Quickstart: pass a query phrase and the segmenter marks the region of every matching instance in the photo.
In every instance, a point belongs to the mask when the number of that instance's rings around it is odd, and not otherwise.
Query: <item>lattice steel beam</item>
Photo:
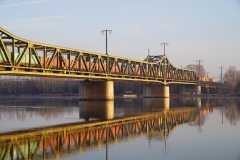
[[[130,81],[141,81],[151,83],[160,83],[169,84],[174,83],[191,84],[195,84],[197,83],[195,71],[186,69],[178,68],[172,65],[166,56],[167,55],[155,56],[149,56],[143,61],[135,60],[92,52],[69,48],[34,42],[17,37],[8,32],[0,27],[0,58],[0,66],[2,70],[0,74],[17,75],[47,76],[51,74],[51,76],[68,78],[91,79],[123,80]]]

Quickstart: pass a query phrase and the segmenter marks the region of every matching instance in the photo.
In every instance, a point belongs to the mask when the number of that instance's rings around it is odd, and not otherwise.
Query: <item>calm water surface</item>
[[[240,160],[240,127],[239,123],[240,119],[240,99],[234,98],[187,98],[183,99],[175,98],[169,99],[116,99],[113,101],[86,101],[80,102],[75,99],[14,99],[10,100],[0,99],[0,159],[59,159],[63,160],[82,159],[86,160],[99,159],[106,159],[110,160],[123,159],[153,159],[151,160],[160,159],[170,160],[189,159],[200,160],[204,159],[215,160]]]

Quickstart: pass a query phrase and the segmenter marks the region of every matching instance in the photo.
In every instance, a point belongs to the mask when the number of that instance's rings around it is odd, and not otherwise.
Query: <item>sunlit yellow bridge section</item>
[[[196,84],[196,75],[195,71],[176,67],[171,64],[166,55],[149,57],[143,61],[119,57],[69,48],[34,42],[20,38],[10,33],[2,28],[0,28],[0,75],[16,75],[39,76],[58,77],[71,78],[90,79],[113,80],[143,81],[146,82],[154,82],[166,84],[175,83]]]

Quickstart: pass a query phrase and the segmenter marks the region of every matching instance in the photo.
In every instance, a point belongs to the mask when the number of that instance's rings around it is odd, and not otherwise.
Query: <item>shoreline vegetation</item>
[[[79,95],[77,94],[66,94],[68,95],[60,94],[41,94],[35,95],[27,94],[23,94],[21,95],[0,95],[0,99],[6,99],[13,98],[11,99],[18,98],[22,99],[35,98],[55,98],[74,99],[78,99],[79,97]],[[189,97],[204,97],[202,98],[215,97],[215,98],[217,97],[221,98],[226,97],[239,97],[240,95],[238,94],[209,94],[193,95],[175,94],[170,94],[170,97],[168,98],[172,98]],[[115,93],[114,98],[143,98],[142,95],[136,94],[135,96],[127,97],[123,95],[125,94],[116,94]],[[161,98],[160,96],[159,98]]]

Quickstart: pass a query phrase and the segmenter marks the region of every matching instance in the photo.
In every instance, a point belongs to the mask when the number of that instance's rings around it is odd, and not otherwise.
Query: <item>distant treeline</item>
[[[19,77],[7,76],[4,76],[0,77],[0,95],[24,95],[29,94],[33,95],[46,94],[78,94],[79,92],[79,83],[84,80],[70,79],[69,79],[38,77]],[[143,87],[144,83],[136,82],[119,81],[115,81],[114,84],[114,90],[115,94],[122,94],[126,92],[124,91],[132,91],[132,93],[138,94],[142,94]]]
[[[79,92],[79,84],[84,80],[78,79],[73,79],[57,78],[35,77],[21,77],[5,76],[1,76],[0,79],[0,95],[39,95],[56,94],[60,95],[65,94],[70,94],[77,95]],[[143,91],[143,87],[147,85],[146,83],[140,82],[118,81],[114,81],[114,93],[117,94],[123,94],[127,91],[131,91],[134,94],[142,95]],[[181,89],[181,85],[171,85],[170,88],[170,94],[179,94]],[[190,94],[195,91],[195,87],[194,85],[190,85],[186,88],[185,92],[191,92]],[[216,91],[210,91],[211,94],[215,94],[218,92]],[[202,92],[203,94],[206,92],[203,88]],[[160,85],[162,84],[157,84]]]
[[[73,80],[64,79],[56,78],[48,78],[22,77],[12,77],[2,76],[0,80],[0,94],[3,95],[18,95],[29,94],[33,95],[38,94],[63,94],[67,92],[72,93],[78,93],[78,87],[79,81]]]

